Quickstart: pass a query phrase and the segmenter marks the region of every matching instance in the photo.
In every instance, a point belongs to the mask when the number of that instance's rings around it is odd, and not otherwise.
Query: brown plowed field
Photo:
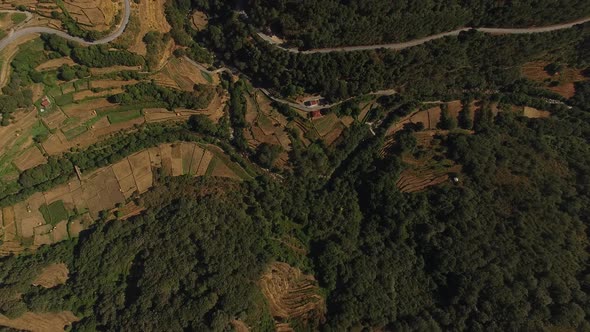
[[[24,153],[14,160],[15,166],[21,171],[23,171],[45,163],[47,162],[47,159],[37,147],[33,146],[25,151]]]

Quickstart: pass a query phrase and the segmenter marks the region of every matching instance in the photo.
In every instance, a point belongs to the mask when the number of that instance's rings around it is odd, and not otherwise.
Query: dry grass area
[[[313,323],[323,321],[326,311],[325,301],[319,293],[319,288],[316,281],[312,275],[304,275],[300,270],[285,263],[276,262],[271,264],[258,283],[270,307],[271,313],[277,322],[280,323],[292,319]]]
[[[18,157],[13,161],[14,165],[21,171],[23,171],[34,167],[38,165],[46,163],[47,159],[42,153],[36,146],[33,146],[27,149]]]
[[[104,0],[64,0],[64,4],[67,11],[78,23],[86,29],[92,30],[103,31],[109,30],[114,23],[115,25],[114,19],[118,12],[123,10],[122,1]]]
[[[583,75],[581,69],[565,67],[553,75],[550,75],[544,68],[551,62],[545,61],[535,61],[525,64],[521,69],[522,75],[531,80],[545,84],[545,88],[558,94],[566,98],[570,98],[574,96],[575,92],[575,87],[573,83],[589,79]]]
[[[208,23],[208,19],[207,15],[203,12],[199,11],[194,11],[191,17],[191,19],[192,27],[197,30],[201,30],[205,28],[206,27]]]
[[[164,5],[167,0],[143,0],[138,4],[132,3],[132,10],[139,18],[139,28],[138,37],[129,49],[129,51],[142,55],[146,55],[147,52],[145,43],[142,40],[143,36],[150,31],[157,31],[163,33],[169,32],[171,28],[166,19],[164,12]]]
[[[184,58],[172,58],[166,64],[159,73],[155,75],[156,83],[166,86],[176,88],[187,91],[193,91],[194,84],[215,85],[219,84],[219,79],[218,75],[211,76],[212,82],[208,81],[200,70],[191,64]]]
[[[79,320],[71,311],[64,311],[62,312],[41,313],[27,312],[19,317],[14,319],[10,319],[3,315],[0,315],[0,325],[17,330],[40,332],[49,332],[64,331],[66,327]]]
[[[525,106],[523,112],[524,116],[530,118],[546,118],[550,116],[552,114],[548,111],[541,110],[531,107]]]
[[[36,67],[35,70],[39,71],[52,70],[56,69],[65,64],[71,66],[75,64],[75,63],[71,58],[67,57],[62,57],[60,58],[52,59],[45,62]]]
[[[35,279],[32,284],[35,286],[40,286],[46,288],[52,288],[59,285],[67,283],[68,275],[69,271],[65,263],[56,263],[45,267]]]

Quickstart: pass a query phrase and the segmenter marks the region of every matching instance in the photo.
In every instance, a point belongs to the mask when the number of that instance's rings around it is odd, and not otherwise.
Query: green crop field
[[[80,126],[79,126],[66,131],[62,131],[66,138],[66,139],[71,140],[82,134],[88,130],[88,127],[84,125]]]
[[[140,110],[131,110],[129,111],[113,113],[108,115],[108,119],[111,124],[115,124],[124,122],[132,120],[138,118],[142,116],[142,114]]]
[[[69,214],[62,200],[53,202],[49,205],[43,204],[39,209],[45,220],[48,224],[55,225],[61,221],[68,220]]]

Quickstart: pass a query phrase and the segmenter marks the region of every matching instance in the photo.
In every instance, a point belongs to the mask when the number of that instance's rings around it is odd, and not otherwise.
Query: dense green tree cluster
[[[554,1],[550,0],[535,1],[531,0],[519,1],[469,1],[447,0],[422,1],[410,0],[355,0],[345,1],[323,0],[251,0],[247,11],[254,24],[261,29],[268,29],[284,37],[293,45],[312,48],[347,45],[364,45],[403,41],[431,35],[466,26],[507,27],[524,27],[545,25],[575,20],[590,14],[590,5],[587,1],[579,0]]]
[[[163,87],[151,82],[142,82],[134,85],[129,85],[125,87],[125,92],[109,97],[110,101],[115,103],[130,104],[141,102],[162,102],[166,104],[169,109],[179,108],[198,109],[203,109],[208,106],[215,93],[215,89],[211,87],[203,85],[195,85],[193,92],[183,91]]]
[[[32,92],[29,86],[33,83],[41,83],[44,79],[44,75],[34,70],[38,65],[47,60],[47,57],[42,50],[37,50],[29,44],[26,44],[21,52],[17,53],[10,64],[11,69],[10,78],[7,83],[2,89],[2,95],[0,95],[0,107],[1,125],[5,126],[9,124],[13,114],[17,109],[29,107],[33,104],[32,96]]]
[[[91,67],[96,67],[100,68],[120,65],[125,66],[132,66],[143,65],[144,61],[143,57],[125,50],[112,50],[106,45],[92,45],[87,47],[83,47],[74,42],[66,40],[55,35],[45,34],[41,36],[45,44],[47,50],[58,52],[63,56],[69,56],[80,65]]]
[[[443,99],[461,97],[466,91],[476,94],[484,94],[504,88],[511,91],[520,90],[529,83],[523,80],[518,67],[550,51],[569,65],[584,66],[585,57],[583,52],[588,34],[587,25],[557,32],[538,34],[493,36],[472,31],[463,33],[458,37],[449,37],[399,51],[382,50],[319,54],[298,54],[284,51],[254,37],[252,28],[235,16],[220,11],[218,21],[210,21],[205,38],[211,47],[216,50],[222,61],[227,61],[246,74],[258,85],[270,87],[286,96],[296,91],[318,92],[330,100],[339,100],[382,89],[395,88],[418,99],[430,98]]]

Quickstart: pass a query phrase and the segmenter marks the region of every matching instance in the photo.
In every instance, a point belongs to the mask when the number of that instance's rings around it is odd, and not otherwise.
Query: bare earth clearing
[[[51,288],[63,284],[67,281],[69,271],[65,263],[57,263],[45,267],[33,282],[33,286],[40,286],[46,288]]]

